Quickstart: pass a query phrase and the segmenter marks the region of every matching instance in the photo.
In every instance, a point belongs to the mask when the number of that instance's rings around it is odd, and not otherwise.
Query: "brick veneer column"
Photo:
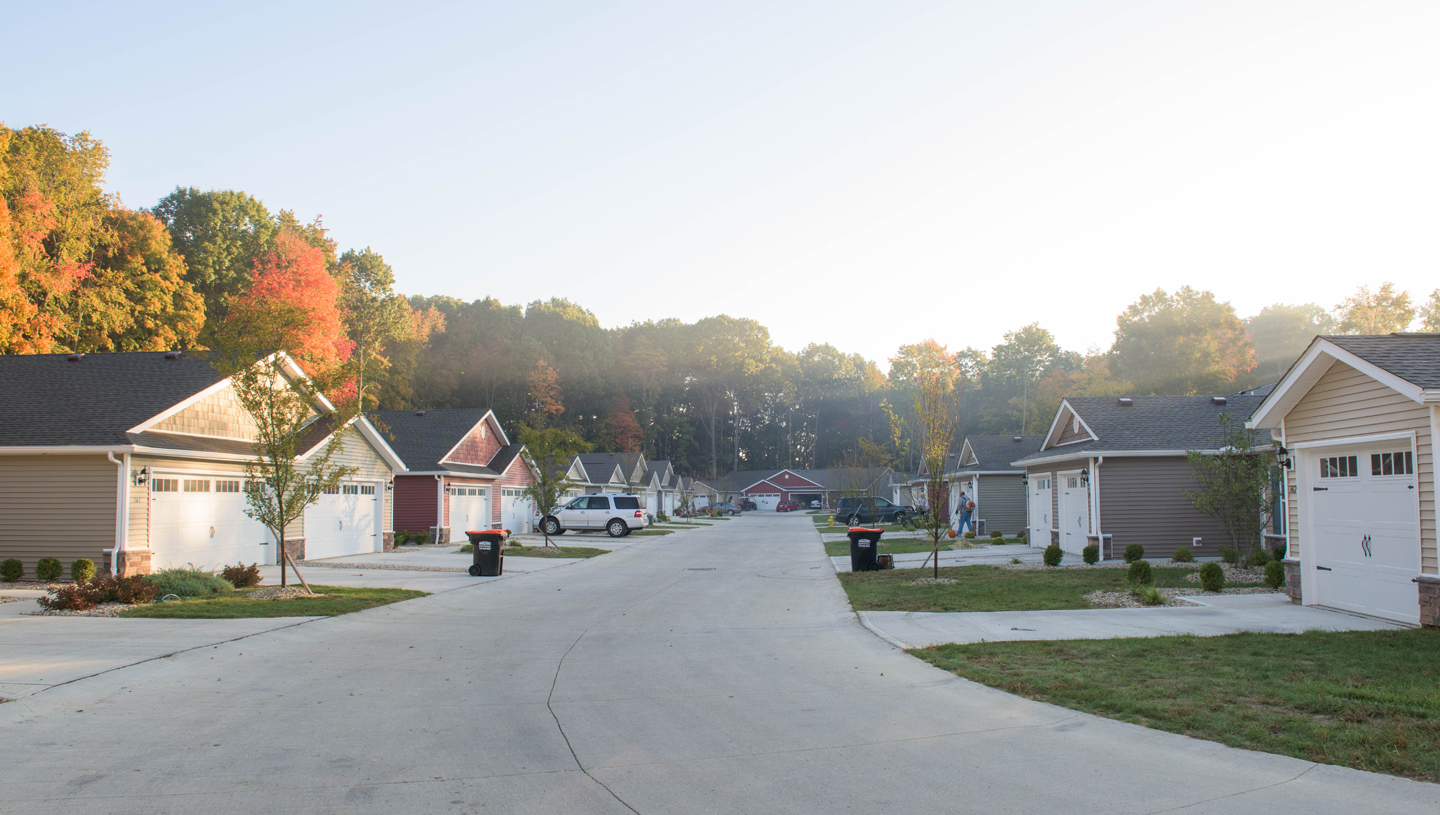
[[[1432,575],[1420,575],[1417,581],[1419,586],[1420,622],[1423,628],[1440,628],[1440,576]]]
[[[1283,561],[1285,576],[1285,594],[1293,604],[1302,604],[1301,579],[1301,561],[1291,558],[1287,558]]]

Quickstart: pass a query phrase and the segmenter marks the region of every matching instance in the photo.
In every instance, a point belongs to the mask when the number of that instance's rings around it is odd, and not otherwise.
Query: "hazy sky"
[[[825,341],[884,363],[898,345],[932,337],[955,348],[994,345],[1005,331],[1038,320],[1071,349],[1110,345],[1116,314],[1143,292],[1188,284],[1213,290],[1246,317],[1272,301],[1336,304],[1359,284],[1391,280],[1421,296],[1439,286],[1440,2],[1202,2],[738,2],[388,3],[8,3],[0,71],[0,122],[91,131],[113,151],[108,186],[130,206],[149,206],[177,185],[240,189],[307,219],[321,213],[342,248],[370,245],[395,266],[400,291],[521,303],[561,295],[592,309],[605,327],[673,316],[689,321],[720,312],[759,319],[787,349]]]

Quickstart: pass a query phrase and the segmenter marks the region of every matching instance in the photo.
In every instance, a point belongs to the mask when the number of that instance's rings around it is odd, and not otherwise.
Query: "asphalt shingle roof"
[[[126,431],[219,382],[222,378],[203,354],[187,353],[178,359],[166,360],[163,352],[85,354],[79,361],[70,362],[65,354],[27,355],[0,355],[0,446],[93,445],[132,445]]]
[[[578,457],[590,483],[595,484],[609,483],[615,466],[619,468],[621,479],[627,479],[638,463],[640,453],[583,453]]]
[[[1228,395],[1224,406],[1214,404],[1211,396],[1133,396],[1131,406],[1122,406],[1117,397],[1070,397],[1065,399],[1099,439],[1050,448],[1012,460],[1019,461],[1067,455],[1077,455],[1090,451],[1123,452],[1203,450],[1219,448],[1222,431],[1218,420],[1221,415],[1229,414],[1236,425],[1243,424],[1264,399],[1260,396]]]
[[[1045,435],[986,435],[984,436],[966,436],[966,441],[975,455],[977,463],[960,468],[959,472],[1014,470],[1019,471],[1023,469],[1011,466],[1013,461],[1037,452],[1044,441]]]
[[[1325,340],[1421,388],[1440,388],[1440,334],[1389,334],[1377,335],[1324,336]]]
[[[489,412],[483,408],[468,409],[371,411],[366,414],[376,425],[382,435],[409,470],[420,472],[436,471],[470,465],[441,465],[440,460]],[[479,471],[463,470],[477,474],[494,474],[488,467],[481,467]]]

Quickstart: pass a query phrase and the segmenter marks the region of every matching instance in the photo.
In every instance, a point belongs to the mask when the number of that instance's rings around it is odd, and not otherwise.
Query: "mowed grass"
[[[629,534],[632,536],[658,536],[672,534],[675,530],[651,527],[646,529],[633,531]]]
[[[932,551],[933,546],[931,541],[919,538],[886,538],[882,536],[877,553],[886,554],[897,554]],[[835,541],[827,541],[823,543],[827,556],[849,556],[850,544],[848,539]],[[942,552],[950,551],[952,542],[944,539],[939,546]]]
[[[913,654],[959,676],[1026,697],[1106,717],[1237,747],[1440,783],[1440,630],[1309,632],[1302,634],[1241,634],[1213,637],[1166,637],[1093,641],[1009,642],[941,646],[912,650]]]
[[[854,609],[924,612],[954,612],[1077,609],[1091,608],[1083,599],[1084,594],[1098,590],[1127,588],[1124,568],[1077,570],[1044,569],[1032,570],[1015,570],[986,565],[939,568],[939,577],[959,579],[957,584],[910,585],[916,578],[933,576],[932,569],[899,569],[871,572],[846,572],[838,575]],[[1183,580],[1193,569],[1155,567],[1153,571],[1154,586],[1200,588]]]
[[[428,592],[389,588],[359,588],[313,585],[311,589],[323,597],[282,600],[250,600],[246,590],[221,596],[143,605],[122,613],[121,617],[138,618],[204,619],[336,616],[424,596]]]
[[[610,550],[590,547],[570,546],[545,547],[543,545],[522,547],[516,546],[506,546],[503,553],[505,557],[567,558],[588,558],[608,553]],[[457,551],[469,555],[473,553],[472,545],[466,543]]]

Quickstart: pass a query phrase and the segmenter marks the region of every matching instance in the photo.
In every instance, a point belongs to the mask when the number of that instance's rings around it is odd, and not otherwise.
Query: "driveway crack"
[[[1178,806],[1150,812],[1144,815],[1158,815],[1165,813],[1181,811],[1199,805],[1268,789],[1291,783],[1299,779],[1319,765],[1312,762],[1305,770],[1294,776],[1277,782],[1200,800]]]

